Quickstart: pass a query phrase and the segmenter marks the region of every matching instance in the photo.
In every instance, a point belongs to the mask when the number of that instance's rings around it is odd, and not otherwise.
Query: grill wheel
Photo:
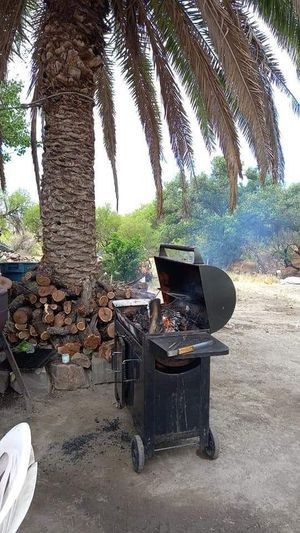
[[[132,440],[131,443],[131,454],[133,467],[135,471],[135,472],[140,473],[144,469],[145,461],[145,455],[143,442],[140,436],[139,435],[135,435]]]

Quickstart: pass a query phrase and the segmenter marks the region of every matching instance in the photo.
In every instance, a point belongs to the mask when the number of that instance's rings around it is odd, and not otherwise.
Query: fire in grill
[[[173,445],[189,437],[199,437],[201,453],[210,458],[216,458],[218,454],[217,441],[210,428],[209,419],[210,357],[228,354],[228,348],[211,334],[222,328],[232,315],[235,305],[235,290],[232,282],[226,273],[216,267],[205,265],[197,248],[171,245],[161,245],[159,255],[155,259],[162,299],[122,301],[115,302],[116,344],[112,362],[115,373],[115,395],[120,408],[126,406],[130,409],[138,433],[132,441],[132,458],[134,469],[139,473],[143,468],[145,459],[149,459],[165,443]],[[192,251],[194,255],[194,263],[189,263],[172,259],[165,254],[168,248],[182,251]]]

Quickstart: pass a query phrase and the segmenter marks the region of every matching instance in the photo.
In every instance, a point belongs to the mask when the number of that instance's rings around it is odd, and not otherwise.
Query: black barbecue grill
[[[236,299],[234,286],[228,275],[216,267],[205,265],[197,248],[162,244],[159,253],[155,260],[163,303],[154,306],[162,314],[158,319],[158,330],[154,333],[149,333],[153,328],[153,316],[154,300],[124,300],[115,302],[116,341],[112,359],[112,366],[115,372],[115,397],[120,408],[127,406],[131,412],[137,433],[131,442],[132,460],[135,471],[141,472],[145,462],[161,449],[186,445],[188,438],[199,437],[200,451],[203,455],[211,459],[217,458],[219,452],[217,438],[212,432],[209,421],[210,373],[210,357],[224,355],[229,353],[228,347],[211,335],[226,324],[234,311]],[[194,263],[179,261],[167,256],[166,249],[194,253]]]

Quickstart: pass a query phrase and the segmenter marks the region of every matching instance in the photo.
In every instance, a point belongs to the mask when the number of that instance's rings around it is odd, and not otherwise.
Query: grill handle
[[[194,253],[194,257],[193,264],[204,264],[204,262],[199,249],[195,246],[188,246],[173,244],[160,244],[159,252],[159,256],[162,257],[167,257],[166,249],[171,249],[181,251],[192,252]]]

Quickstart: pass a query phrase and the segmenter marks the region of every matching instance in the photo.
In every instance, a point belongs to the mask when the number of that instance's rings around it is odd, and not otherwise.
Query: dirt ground
[[[32,428],[34,449],[39,462],[38,481],[33,503],[20,531],[24,533],[81,533],[85,532],[118,533],[242,533],[246,532],[295,533],[300,531],[300,319],[300,286],[263,285],[245,282],[237,283],[238,303],[235,314],[227,327],[216,336],[230,345],[230,355],[214,359],[212,364],[211,413],[212,424],[218,433],[221,445],[219,460],[213,462],[197,457],[195,447],[162,452],[147,464],[143,473],[138,475],[132,471],[128,440],[133,430],[128,412],[116,410],[111,385],[99,386],[94,390],[83,390],[55,395],[46,401],[36,403],[33,414],[28,420]],[[0,435],[16,423],[27,419],[21,400],[14,397],[1,405]]]

